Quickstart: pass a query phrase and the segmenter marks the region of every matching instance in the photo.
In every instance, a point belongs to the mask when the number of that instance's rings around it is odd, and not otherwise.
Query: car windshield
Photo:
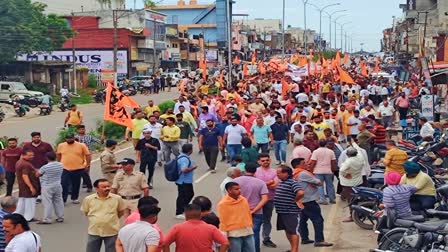
[[[24,84],[22,83],[14,83],[16,84],[12,85],[14,90],[22,90],[26,91],[28,90]]]

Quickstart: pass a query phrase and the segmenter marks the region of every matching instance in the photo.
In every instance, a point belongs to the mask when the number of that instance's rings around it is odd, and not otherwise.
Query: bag
[[[177,158],[165,163],[164,167],[164,171],[165,177],[168,181],[174,182],[178,180],[180,176],[180,172],[178,170],[178,160],[181,158],[187,158],[189,161],[188,168],[191,164],[191,162],[189,158],[184,156],[183,157]]]

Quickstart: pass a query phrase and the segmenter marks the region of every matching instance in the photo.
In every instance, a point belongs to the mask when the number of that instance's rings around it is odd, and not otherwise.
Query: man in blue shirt
[[[15,197],[9,196],[5,196],[0,202],[0,204],[2,208],[0,211],[0,252],[4,251],[6,246],[5,235],[3,228],[3,220],[4,216],[11,214],[16,210],[17,203],[18,199]]]
[[[222,150],[222,138],[219,129],[214,126],[214,122],[211,118],[206,121],[207,128],[202,128],[199,132],[199,138],[198,142],[200,150],[203,150],[206,161],[208,166],[211,173],[216,173],[215,169],[216,167],[216,163],[220,147]]]
[[[274,123],[271,127],[274,143],[274,148],[275,156],[277,161],[277,165],[283,164],[283,166],[286,162],[286,147],[288,143],[289,145],[289,137],[288,128],[286,124],[284,124],[281,116],[276,116],[276,123]]]
[[[230,125],[229,120],[232,115],[232,112],[226,112],[226,115],[222,118],[222,122],[217,124],[216,126],[219,130],[221,137],[223,137],[225,132],[226,127]],[[226,148],[222,148],[221,151],[221,155],[222,157],[221,162],[227,161],[226,160]],[[226,146],[226,142],[222,142],[223,146]]]
[[[267,153],[269,152],[268,148],[270,142],[273,143],[272,131],[270,127],[265,125],[262,117],[260,117],[256,119],[256,124],[253,125],[251,129],[252,139],[257,145],[257,151],[261,150],[262,153]]]
[[[176,201],[176,219],[186,219],[183,213],[185,206],[187,206],[194,196],[193,183],[193,179],[194,171],[197,167],[196,163],[189,157],[193,151],[193,144],[184,144],[182,147],[182,152],[177,158],[177,165],[180,176],[176,182],[177,187],[178,191],[178,195]]]

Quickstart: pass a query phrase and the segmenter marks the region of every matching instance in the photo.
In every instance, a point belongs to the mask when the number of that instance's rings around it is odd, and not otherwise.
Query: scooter
[[[29,112],[29,108],[26,106],[14,100],[10,102],[12,103],[14,109],[16,113],[19,117],[22,117],[26,115],[26,112]]]
[[[65,112],[68,108],[69,110],[70,104],[70,98],[67,96],[63,96],[61,99],[60,103],[58,108],[63,112]]]
[[[51,103],[50,105],[45,104],[41,104],[40,106],[39,104],[40,111],[40,115],[47,116],[45,115],[50,115],[52,111],[52,107]]]

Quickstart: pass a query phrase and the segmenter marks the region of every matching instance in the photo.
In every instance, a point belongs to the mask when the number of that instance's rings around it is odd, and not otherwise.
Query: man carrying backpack
[[[83,122],[83,115],[78,109],[77,111],[77,107],[75,104],[71,104],[73,105],[70,105],[70,111],[67,113],[64,124],[64,127],[75,127],[82,124]]]
[[[193,151],[193,144],[184,144],[182,147],[182,152],[176,159],[177,171],[179,175],[175,182],[177,186],[178,190],[178,195],[176,201],[176,219],[185,219],[184,212],[184,208],[189,204],[191,200],[194,196],[193,183],[193,179],[194,171],[197,167],[196,163],[191,160],[190,156]],[[166,177],[167,175],[167,169],[172,168],[167,162],[165,167],[165,171]],[[168,180],[170,179],[167,177]]]

